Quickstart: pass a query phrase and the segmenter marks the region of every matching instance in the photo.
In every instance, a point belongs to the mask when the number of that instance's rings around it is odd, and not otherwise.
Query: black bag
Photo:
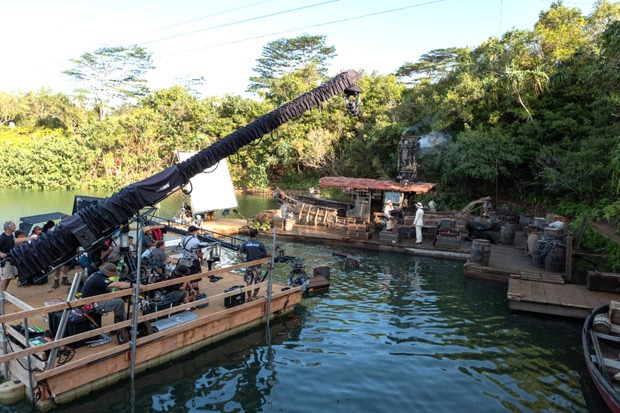
[[[165,296],[160,299],[156,300],[157,299],[152,299],[148,301],[148,305],[143,306],[143,314],[146,315],[158,311],[178,306],[183,302],[175,297],[165,297]]]
[[[86,332],[101,326],[101,315],[95,313],[89,316],[95,321],[96,325],[87,317],[81,309],[71,309],[68,319],[63,338]],[[48,318],[49,328],[52,338],[56,336],[62,315],[63,311],[58,311],[56,312],[48,313]],[[86,339],[75,342],[69,345],[76,348],[83,346],[89,341],[99,337],[91,337]]]
[[[245,294],[244,292],[240,292],[240,293],[233,295],[225,297],[224,302],[225,308],[229,308],[245,303]],[[234,286],[230,288],[225,290],[225,292],[228,292],[241,289],[245,287],[243,286]]]

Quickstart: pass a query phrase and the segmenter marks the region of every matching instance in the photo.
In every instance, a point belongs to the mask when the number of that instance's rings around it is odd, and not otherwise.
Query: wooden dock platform
[[[586,286],[580,285],[552,283],[548,282],[522,279],[519,275],[514,275],[509,280],[507,297],[510,310],[514,310],[585,319],[592,309],[604,304],[609,304],[611,300],[620,300],[620,294],[609,293],[589,290]]]
[[[349,239],[346,227],[333,227],[329,228],[303,225],[296,225],[293,229],[286,231],[278,231],[278,237],[304,242],[316,242],[330,245],[382,251],[396,252],[447,259],[456,259],[464,262],[464,273],[465,277],[494,281],[504,282],[508,285],[507,300],[511,310],[570,317],[585,318],[591,309],[611,300],[620,300],[620,294],[591,291],[586,286],[570,284],[570,273],[549,271],[534,264],[532,257],[525,253],[526,238],[522,231],[516,231],[513,245],[491,244],[491,252],[488,265],[484,266],[471,262],[470,258],[471,248],[471,241],[462,239],[458,248],[446,248],[438,247],[426,236],[422,244],[415,244],[413,239],[405,237],[390,241],[385,237],[381,237],[379,232],[370,233],[368,237]],[[234,233],[242,227],[240,222],[230,222],[222,221],[218,226],[228,226],[227,232]],[[204,223],[210,226],[215,224]]]
[[[405,238],[392,242],[387,242],[375,233],[368,239],[360,240],[348,240],[345,229],[318,228],[296,225],[291,231],[279,232],[280,236],[306,242],[319,242],[327,244],[382,251],[398,252],[447,259],[456,259],[464,262],[464,276],[471,278],[503,282],[508,285],[507,298],[510,310],[569,317],[585,318],[591,309],[611,300],[620,300],[620,294],[591,291],[584,285],[569,284],[570,273],[566,271],[560,272],[549,271],[534,264],[532,257],[525,253],[526,238],[522,231],[517,231],[513,245],[491,244],[491,252],[488,264],[484,266],[471,262],[471,241],[462,240],[459,248],[439,248],[430,239],[425,238],[423,244],[414,244],[414,240]]]

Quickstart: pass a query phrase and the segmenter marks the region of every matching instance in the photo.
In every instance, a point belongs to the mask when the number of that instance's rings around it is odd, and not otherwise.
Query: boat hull
[[[620,413],[620,391],[614,388],[610,373],[605,365],[604,356],[601,349],[602,344],[599,340],[597,333],[593,329],[593,325],[595,317],[600,314],[607,314],[609,310],[608,304],[594,309],[587,318],[584,324],[582,332],[582,342],[586,368],[599,395],[611,412]]]

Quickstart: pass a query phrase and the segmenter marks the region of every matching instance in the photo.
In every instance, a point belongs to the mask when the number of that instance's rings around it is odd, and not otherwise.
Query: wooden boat
[[[610,305],[604,305],[594,309],[587,318],[584,324],[582,332],[582,342],[586,366],[587,370],[598,393],[612,412],[620,412],[620,326],[611,322],[617,310],[612,305],[612,309],[610,317]]]

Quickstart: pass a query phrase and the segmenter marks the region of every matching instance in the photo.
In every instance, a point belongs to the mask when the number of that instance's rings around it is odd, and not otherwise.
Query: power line
[[[267,3],[274,0],[264,0],[244,6],[239,7],[208,15],[185,21],[166,26],[145,32],[135,34],[121,40],[128,39],[144,35],[153,33],[171,28],[180,26],[202,20],[226,14],[240,10],[252,7],[260,4]]]
[[[239,24],[262,19],[265,18],[288,13],[301,10],[315,7],[339,1],[340,0],[329,0],[324,2],[282,11],[272,13],[264,15],[241,20],[210,27],[200,29],[189,32],[178,34],[141,43],[144,44],[148,44],[176,38],[193,34],[206,31]]]
[[[74,23],[97,18],[114,14],[133,8],[141,6],[161,0],[149,0],[139,3],[140,4],[129,5],[120,9],[116,9],[111,11],[103,12],[99,14],[79,18],[66,22],[67,24]]]
[[[446,0],[435,0],[424,3],[393,9],[371,13],[353,17],[340,19],[322,23],[275,32],[270,33],[221,43],[183,51],[161,55],[157,57],[163,58],[181,54],[190,53],[202,50],[254,40],[302,30],[324,26],[356,20],[360,19],[404,10],[433,4],[443,2]]]

